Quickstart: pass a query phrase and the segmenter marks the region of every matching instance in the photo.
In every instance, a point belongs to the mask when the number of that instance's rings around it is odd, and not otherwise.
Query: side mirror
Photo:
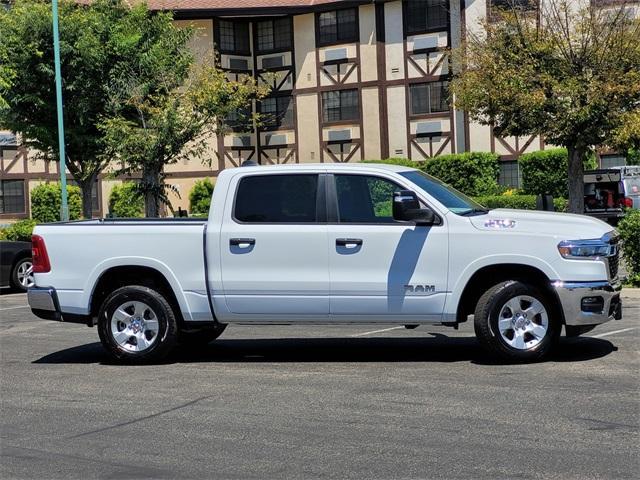
[[[411,221],[420,226],[429,226],[435,224],[435,215],[432,210],[420,208],[420,203],[415,192],[407,190],[393,192],[393,201],[392,208],[394,220],[401,221]]]

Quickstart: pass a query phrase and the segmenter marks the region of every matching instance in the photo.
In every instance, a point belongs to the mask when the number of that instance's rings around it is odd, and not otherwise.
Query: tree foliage
[[[603,9],[590,2],[582,10],[569,0],[550,0],[541,3],[541,23],[515,9],[504,12],[500,21],[482,23],[479,34],[468,31],[464,43],[453,55],[455,67],[459,72],[451,83],[451,89],[457,106],[466,110],[474,121],[493,126],[496,134],[503,136],[542,135],[548,143],[566,147],[569,155],[568,167],[570,212],[583,212],[582,174],[584,160],[592,146],[611,144],[640,103],[640,22],[628,12],[625,5]]]
[[[61,183],[44,183],[34,188],[30,193],[31,199],[31,217],[39,223],[44,223],[60,221],[61,205]],[[82,197],[80,188],[76,186],[67,185],[67,189],[69,213],[69,220],[76,220],[82,218]]]
[[[214,186],[210,179],[207,178],[202,180],[197,180],[194,185],[189,194],[190,206],[190,212],[193,214],[207,214],[210,207]]]
[[[136,76],[148,95],[161,93],[168,88],[156,80],[161,73],[162,80],[167,77],[166,67],[172,72],[187,72],[191,61],[185,46],[191,33],[188,28],[182,31],[173,25],[171,13],[150,12],[144,2],[131,7],[122,0],[96,0],[86,4],[69,0],[62,0],[59,5],[60,43],[66,151],[68,169],[83,191],[84,216],[91,217],[91,189],[99,173],[107,167],[112,158],[105,152],[104,131],[97,127],[113,110],[113,97],[110,93],[114,79],[121,78],[124,73]],[[0,96],[6,100],[5,106],[0,108],[0,126],[21,133],[26,144],[39,151],[47,158],[57,160],[58,148],[51,4],[44,0],[16,0],[8,10],[0,9],[0,88]]]
[[[135,182],[125,182],[120,185],[115,185],[112,189],[109,196],[109,212],[116,217],[123,218],[136,218],[144,216],[144,200]]]
[[[139,187],[145,196],[146,216],[158,217],[160,202],[168,204],[168,194],[170,187],[165,181],[164,166],[186,159],[200,159],[210,163],[210,158],[203,158],[208,149],[208,143],[216,134],[224,132],[226,128],[225,119],[238,110],[246,109],[253,99],[263,98],[268,92],[268,87],[259,87],[253,78],[246,76],[238,81],[229,81],[223,71],[214,66],[214,61],[193,66],[188,72],[184,69],[176,71],[167,66],[159,70],[158,74],[147,83],[136,71],[123,71],[113,84],[112,89],[113,103],[117,108],[116,114],[101,123],[100,128],[105,134],[105,142],[112,154],[123,161],[122,174],[142,170],[142,178]],[[155,83],[162,85],[162,89],[152,89]]]

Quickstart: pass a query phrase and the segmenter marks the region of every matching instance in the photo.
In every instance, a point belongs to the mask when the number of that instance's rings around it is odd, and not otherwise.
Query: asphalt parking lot
[[[491,360],[476,344],[471,324],[457,331],[443,327],[398,328],[361,326],[339,327],[230,327],[218,341],[198,351],[177,351],[162,365],[134,367],[111,364],[102,350],[94,328],[39,320],[28,311],[24,294],[0,295],[1,404],[0,419],[1,479],[14,478],[372,478],[533,478],[637,478],[640,470],[640,292],[623,293],[624,319],[604,325],[580,339],[563,340],[552,360],[534,365],[504,365]]]

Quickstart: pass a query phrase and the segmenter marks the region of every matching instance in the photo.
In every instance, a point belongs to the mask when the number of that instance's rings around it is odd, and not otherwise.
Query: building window
[[[2,180],[0,183],[0,214],[17,214],[26,213],[25,190],[25,184],[24,180]]]
[[[437,82],[414,84],[410,85],[410,111],[411,115],[417,115],[449,111],[448,94],[448,81],[439,81]]]
[[[355,120],[359,119],[359,98],[357,89],[332,91],[322,93],[323,113],[323,119],[326,123],[330,122],[351,120]]]
[[[257,43],[257,49],[259,53],[264,53],[277,51],[290,50],[292,47],[292,32],[291,17],[281,19],[262,21],[257,23],[256,33]]]
[[[515,188],[519,188],[521,184],[520,173],[519,166],[517,161],[504,161],[500,163],[499,184],[506,187]]]
[[[249,38],[249,32],[248,23],[244,22],[224,20],[219,20],[217,24],[218,28],[218,48],[221,53],[245,55],[250,55]]]
[[[607,155],[601,155],[600,162],[601,168],[608,168],[620,166],[626,166],[626,159],[623,155],[609,154]]]
[[[246,107],[237,109],[232,111],[226,116],[225,120],[225,124],[230,128],[235,131],[248,131],[252,129],[253,118],[252,117],[252,105],[247,105]]]
[[[404,9],[406,34],[411,35],[433,31],[446,30],[448,27],[448,1],[444,0],[405,0],[403,3]]]
[[[294,123],[293,114],[293,104],[291,96],[280,96],[278,97],[272,97],[263,99],[260,103],[260,112],[263,118],[261,119],[263,126],[268,128],[281,127],[292,127]]]
[[[354,42],[358,40],[358,12],[356,8],[332,11],[320,13],[317,18],[318,40],[319,46],[323,46],[335,44]]]

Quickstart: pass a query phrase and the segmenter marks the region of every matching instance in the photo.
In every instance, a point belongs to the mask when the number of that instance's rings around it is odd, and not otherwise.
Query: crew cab
[[[622,317],[618,276],[618,240],[610,226],[600,220],[580,215],[498,209],[490,211],[435,178],[409,167],[375,164],[302,164],[282,166],[251,166],[224,170],[218,177],[207,220],[92,220],[36,226],[32,240],[35,286],[27,292],[32,312],[43,318],[96,325],[103,346],[116,359],[131,363],[157,361],[179,343],[208,343],[220,335],[227,325],[312,324],[444,325],[454,327],[473,318],[476,335],[483,347],[509,360],[534,361],[549,355],[564,327],[567,335],[578,335],[601,323]]]

